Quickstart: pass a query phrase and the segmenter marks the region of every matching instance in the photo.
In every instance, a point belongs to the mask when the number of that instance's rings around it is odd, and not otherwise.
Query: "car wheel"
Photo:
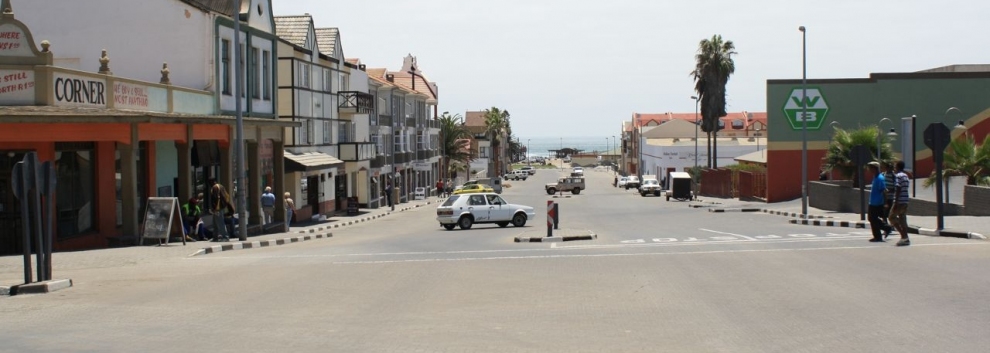
[[[547,191],[548,195],[552,195],[556,193],[556,189],[552,188],[551,188],[547,189]]]
[[[527,218],[524,214],[518,213],[513,217],[512,222],[512,224],[516,227],[522,227],[526,224]]]
[[[645,197],[646,195],[646,193],[640,193],[642,197]]]
[[[654,195],[654,196],[659,197],[660,195],[660,193],[659,192],[655,192]]]
[[[447,230],[453,230],[455,228],[456,224],[444,224],[441,226]]]
[[[500,227],[504,228],[508,226],[509,224],[509,222],[497,222],[496,224]]]
[[[459,219],[458,224],[458,226],[463,230],[467,230],[471,228],[473,224],[473,221],[470,216],[463,216]]]
[[[576,195],[581,193],[579,192],[582,191],[578,188],[574,188],[572,191],[572,193]]]

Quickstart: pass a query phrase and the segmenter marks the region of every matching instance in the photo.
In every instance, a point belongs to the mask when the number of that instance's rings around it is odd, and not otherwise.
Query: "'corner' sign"
[[[53,75],[53,82],[55,105],[68,106],[106,107],[107,103],[106,99],[107,93],[106,81],[102,79],[97,79],[89,77],[57,73]]]
[[[805,89],[800,88],[793,88],[782,110],[793,130],[801,130],[803,126],[803,122],[807,122],[807,130],[817,130],[821,128],[827,116],[829,108],[827,103],[819,88],[806,88],[807,96],[804,96]]]

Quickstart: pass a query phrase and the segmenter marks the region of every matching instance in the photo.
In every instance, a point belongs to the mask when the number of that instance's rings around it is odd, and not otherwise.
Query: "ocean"
[[[563,148],[572,148],[582,150],[586,152],[603,152],[621,148],[621,136],[616,136],[615,141],[611,136],[587,137],[531,137],[519,136],[518,141],[525,146],[528,144],[528,148],[532,157],[541,156],[550,156],[550,149],[556,150]]]

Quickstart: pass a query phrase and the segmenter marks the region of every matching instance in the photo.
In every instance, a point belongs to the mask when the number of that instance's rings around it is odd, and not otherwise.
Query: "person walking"
[[[873,181],[871,187],[868,214],[868,218],[871,228],[873,237],[868,241],[873,242],[884,242],[881,232],[883,224],[883,212],[885,204],[885,184],[883,175],[880,172],[880,164],[874,161],[867,164],[867,170],[873,174]]]
[[[894,166],[892,162],[887,162],[883,164],[884,168],[884,172],[883,174],[885,185],[885,206],[882,219],[884,223],[882,230],[884,233],[884,240],[891,234],[894,229],[890,223],[889,216],[895,196],[895,183],[896,183],[894,170]]]
[[[392,197],[393,197],[393,189],[391,181],[388,181],[385,188],[385,191],[387,203],[393,212],[395,210],[394,205]]]
[[[236,228],[237,221],[233,216],[236,212],[234,205],[231,201],[228,193],[223,185],[214,181],[212,184],[210,192],[210,201],[209,208],[213,214],[214,238],[215,241],[229,241],[230,236]]]
[[[888,217],[893,227],[899,232],[901,239],[897,242],[897,246],[907,246],[911,244],[908,235],[906,212],[908,207],[909,197],[908,189],[910,182],[910,178],[905,172],[905,163],[899,160],[896,164],[895,185],[895,197]]]
[[[436,190],[438,198],[442,198],[443,196],[444,184],[442,179],[438,179],[437,183],[436,184]]]
[[[290,231],[290,225],[293,219],[295,205],[290,192],[284,192],[284,205],[286,212],[285,227],[285,231],[288,232]]]
[[[263,212],[263,224],[271,224],[274,220],[274,209],[276,198],[272,191],[272,187],[266,187],[263,194],[261,196],[261,204]]]

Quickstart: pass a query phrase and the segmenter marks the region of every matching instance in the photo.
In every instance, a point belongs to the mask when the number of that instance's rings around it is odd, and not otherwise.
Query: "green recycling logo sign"
[[[782,110],[793,130],[802,130],[803,122],[807,122],[807,130],[819,130],[822,126],[826,119],[829,108],[827,103],[819,88],[806,88],[807,95],[803,96],[804,90],[801,88],[793,88]]]

